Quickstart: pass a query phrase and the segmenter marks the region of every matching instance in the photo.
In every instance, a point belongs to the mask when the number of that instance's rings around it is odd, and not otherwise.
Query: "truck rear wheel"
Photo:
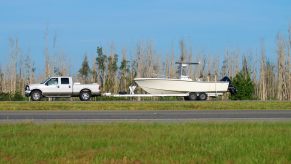
[[[88,91],[82,91],[80,94],[80,100],[83,101],[89,101],[91,97],[91,93]]]
[[[32,101],[40,101],[42,96],[41,92],[37,90],[33,91],[32,90],[31,97]]]

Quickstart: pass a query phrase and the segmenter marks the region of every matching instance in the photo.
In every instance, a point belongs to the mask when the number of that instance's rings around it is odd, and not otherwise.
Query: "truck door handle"
[[[69,87],[70,88],[71,88],[70,84]]]
[[[59,88],[59,86],[56,87]]]

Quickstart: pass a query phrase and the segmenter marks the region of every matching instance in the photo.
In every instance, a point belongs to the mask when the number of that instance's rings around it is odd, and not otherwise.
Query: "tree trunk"
[[[277,93],[277,98],[278,100],[282,100],[286,99],[286,80],[285,61],[284,44],[284,40],[280,34],[278,34],[277,41],[277,46],[278,64],[278,72]]]
[[[259,91],[260,92],[259,95],[261,100],[266,100],[267,98],[266,80],[266,58],[265,49],[263,45],[262,44],[261,56],[260,73]]]

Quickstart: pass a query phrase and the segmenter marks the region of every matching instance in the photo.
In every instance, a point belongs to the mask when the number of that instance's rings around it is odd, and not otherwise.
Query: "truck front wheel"
[[[32,91],[31,95],[31,99],[34,101],[40,101],[42,96],[41,92],[37,90],[33,91]]]
[[[91,97],[91,93],[88,91],[82,91],[80,94],[80,100],[83,101],[89,101]]]

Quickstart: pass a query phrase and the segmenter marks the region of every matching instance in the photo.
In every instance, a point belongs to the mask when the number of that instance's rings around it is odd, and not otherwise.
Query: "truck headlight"
[[[29,91],[30,89],[28,85],[26,85],[25,88],[26,91]]]

